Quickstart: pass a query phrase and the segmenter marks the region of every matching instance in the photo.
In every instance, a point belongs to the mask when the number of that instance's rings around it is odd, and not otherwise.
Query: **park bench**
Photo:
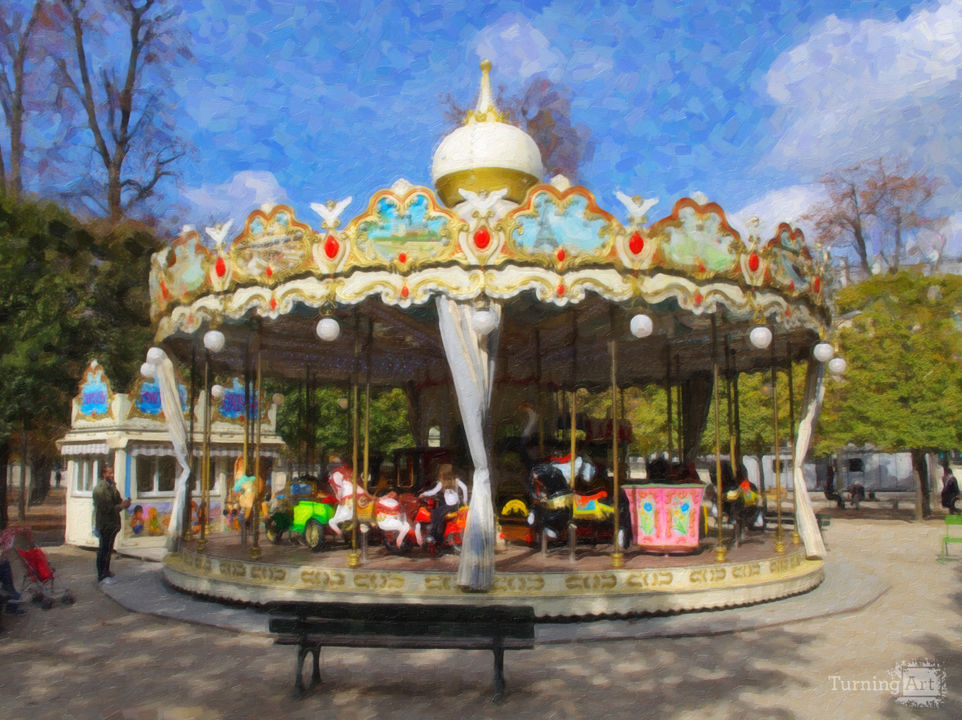
[[[277,636],[275,644],[298,646],[295,679],[295,696],[302,697],[304,693],[303,662],[309,652],[313,657],[312,688],[320,682],[320,651],[323,646],[410,649],[449,649],[492,650],[494,657],[494,702],[501,702],[504,688],[503,655],[506,649],[528,649],[534,647],[534,611],[532,607],[399,604],[313,603],[284,602],[271,604],[268,609],[272,616],[269,622],[269,631]]]

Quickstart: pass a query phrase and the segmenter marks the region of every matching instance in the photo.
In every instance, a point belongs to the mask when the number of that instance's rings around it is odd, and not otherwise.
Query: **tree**
[[[64,53],[54,58],[57,69],[57,80],[63,90],[78,102],[86,127],[93,139],[93,154],[100,166],[101,189],[84,189],[84,194],[115,222],[152,195],[161,179],[172,176],[174,163],[184,155],[184,147],[173,135],[171,123],[164,113],[161,91],[153,88],[164,87],[165,68],[176,53],[187,53],[183,46],[173,41],[176,36],[171,27],[178,11],[154,12],[163,4],[152,0],[112,0],[111,7],[122,20],[129,39],[129,52],[116,68],[103,59],[98,60],[99,74],[93,77],[90,34],[97,28],[98,18],[88,7],[86,0],[60,0],[67,14],[72,54]],[[149,70],[154,76],[149,87],[146,78]]]
[[[903,159],[887,163],[882,159],[829,173],[821,181],[828,194],[828,200],[810,210],[805,218],[814,223],[817,239],[829,246],[854,251],[863,272],[868,275],[872,274],[871,259],[876,253],[891,271],[896,271],[907,255],[908,237],[923,230],[936,230],[946,222],[944,218],[926,214],[925,208],[940,182],[919,172],[911,172]]]
[[[32,456],[36,469],[46,468],[57,455],[55,440],[65,432],[71,400],[86,364],[95,357],[120,386],[129,383],[139,365],[150,336],[146,282],[150,254],[159,244],[144,228],[127,223],[107,228],[84,226],[59,206],[45,202],[17,201],[0,193],[0,348],[0,378],[0,443],[13,446],[24,462]],[[25,488],[22,474],[20,515],[24,513]],[[0,492],[0,505],[6,508],[6,496]]]
[[[0,100],[9,134],[9,157],[5,161],[0,148],[0,186],[7,189],[16,199],[22,193],[22,166],[24,153],[23,136],[28,57],[32,54],[35,28],[46,18],[45,3],[41,0],[35,0],[28,17],[23,10],[8,6],[0,9]],[[4,163],[9,162],[9,172]]]
[[[856,313],[852,320],[839,328],[837,337],[840,353],[849,363],[844,377],[829,384],[816,438],[816,450],[832,452],[850,442],[860,445],[870,443],[884,451],[911,451],[918,476],[918,514],[927,517],[930,512],[924,455],[928,452],[958,449],[962,444],[962,300],[962,277],[948,275],[929,278],[904,270],[892,275],[878,276],[839,291],[835,298],[838,314]]]

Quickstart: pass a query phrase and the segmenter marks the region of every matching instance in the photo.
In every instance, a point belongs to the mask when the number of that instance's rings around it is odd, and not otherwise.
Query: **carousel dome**
[[[540,182],[544,172],[540,152],[534,140],[520,128],[504,122],[505,116],[496,109],[493,101],[489,75],[491,63],[486,60],[481,63],[482,74],[481,87],[475,110],[468,112],[465,124],[449,134],[442,140],[433,157],[432,178],[441,201],[450,208],[463,201],[459,189],[477,192],[506,189],[506,199],[520,203],[530,187]]]

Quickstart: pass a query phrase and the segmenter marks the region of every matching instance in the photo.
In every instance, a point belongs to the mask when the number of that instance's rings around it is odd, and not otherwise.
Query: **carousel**
[[[156,340],[143,371],[158,381],[174,451],[184,444],[183,416],[176,403],[175,364],[201,352],[205,391],[221,376],[243,376],[248,408],[262,407],[267,379],[324,383],[345,388],[352,441],[337,467],[294,506],[289,527],[276,524],[272,505],[254,502],[246,536],[224,535],[202,525],[198,533],[177,519],[187,505],[187,463],[182,461],[163,568],[168,582],[189,593],[257,604],[280,600],[531,605],[541,618],[613,616],[716,608],[773,600],[808,591],[822,582],[825,547],[801,475],[831,358],[827,255],[812,257],[799,230],[783,223],[772,238],[742,237],[729,225],[722,208],[702,197],[678,199],[668,215],[650,224],[647,215],[656,202],[619,193],[627,224],[599,206],[593,193],[558,176],[546,183],[539,150],[533,140],[495,108],[485,61],[477,105],[434,151],[431,188],[400,181],[374,194],[359,217],[341,218],[352,198],[311,205],[321,219],[316,229],[282,205],[253,211],[234,237],[228,225],[207,229],[209,242],[190,230],[152,258],[150,285]],[[722,456],[740,457],[736,430],[722,449],[718,426],[737,417],[739,373],[778,372],[801,361],[809,368],[797,425],[792,407],[792,497],[786,501],[776,472],[774,518],[767,531],[743,543],[736,513],[726,512],[725,500],[738,501]],[[470,497],[451,536],[445,519],[408,508],[410,483],[376,492],[369,430],[371,389],[404,388],[415,443],[455,449],[435,464],[450,477],[436,497]],[[626,388],[665,387],[668,404],[667,473],[639,479],[628,474],[626,446],[632,432],[622,415]],[[260,415],[246,412],[252,443],[243,471],[267,501],[258,452]],[[693,469],[711,411],[715,442],[708,484]],[[578,404],[586,392],[610,396],[608,418],[587,418]],[[500,424],[520,410],[531,422],[506,443]],[[206,509],[209,481],[204,461],[199,502]],[[286,492],[292,499],[300,484],[292,480]],[[510,451],[523,462],[504,462]]]

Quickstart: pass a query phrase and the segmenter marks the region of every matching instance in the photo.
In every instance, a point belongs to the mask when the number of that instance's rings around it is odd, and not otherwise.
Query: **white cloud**
[[[810,242],[813,238],[810,228],[800,219],[813,207],[826,199],[826,195],[821,185],[817,184],[789,186],[771,191],[738,211],[727,215],[728,223],[746,239],[749,234],[749,221],[756,216],[759,221],[757,232],[762,241],[773,237],[779,224],[785,222],[802,229]]]
[[[589,81],[607,73],[614,67],[610,49],[600,48],[579,48],[569,54],[552,45],[545,33],[538,28],[539,20],[550,26],[554,21],[537,17],[533,21],[518,13],[507,13],[479,31],[475,41],[475,49],[479,58],[491,60],[498,78],[503,81],[517,78],[523,82],[535,74],[544,73],[553,83],[566,79],[579,83]]]
[[[817,177],[840,167],[879,157],[903,157],[922,172],[949,180],[934,201],[941,213],[953,212],[962,202],[962,43],[962,4],[956,0],[928,10],[921,10],[900,21],[843,21],[832,15],[821,23],[806,42],[782,54],[774,62],[766,78],[768,92],[781,106],[773,121],[780,139],[761,165]]]
[[[182,194],[192,205],[190,217],[195,218],[199,223],[233,221],[235,231],[239,231],[250,212],[264,205],[287,203],[287,195],[271,171],[242,171],[237,173],[227,182],[217,185],[205,184],[198,188],[186,188]]]

